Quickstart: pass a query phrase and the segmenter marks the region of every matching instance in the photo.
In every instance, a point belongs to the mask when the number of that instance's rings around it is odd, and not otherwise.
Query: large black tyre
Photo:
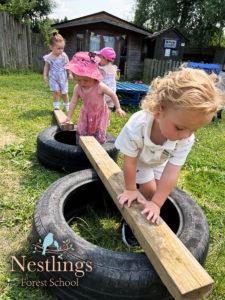
[[[37,156],[40,162],[45,166],[51,169],[60,171],[71,172],[86,169],[92,167],[84,152],[80,146],[76,144],[76,131],[61,131],[57,126],[53,126],[46,129],[39,134],[37,138]],[[118,150],[114,147],[115,137],[107,132],[107,141],[102,145],[112,159],[117,160]]]
[[[75,250],[71,250],[67,253],[66,261],[92,261],[94,270],[81,280],[79,287],[69,287],[65,288],[59,287],[54,287],[53,291],[58,298],[65,300],[70,299],[85,300],[89,299],[96,300],[123,300],[127,299],[142,300],[157,300],[161,299],[166,300],[173,299],[161,281],[148,259],[144,253],[140,253],[118,252],[105,249],[90,243],[74,233],[68,224],[69,220],[74,216],[79,216],[81,211],[84,210],[88,203],[92,203],[95,208],[104,206],[106,203],[113,209],[117,210],[114,204],[94,170],[89,169],[68,175],[58,180],[49,187],[44,193],[37,204],[34,216],[33,227],[33,243],[39,239],[43,239],[49,231],[53,234],[58,243],[69,239],[74,246]],[[207,253],[209,240],[209,235],[207,221],[200,207],[185,193],[179,189],[174,189],[169,198],[165,203],[161,214],[163,218],[184,244],[201,264],[203,263]],[[75,275],[68,272],[58,273],[47,272],[43,274],[46,279],[52,277],[57,278],[62,277],[66,280],[73,280]],[[35,253],[35,260],[42,260],[45,258]]]

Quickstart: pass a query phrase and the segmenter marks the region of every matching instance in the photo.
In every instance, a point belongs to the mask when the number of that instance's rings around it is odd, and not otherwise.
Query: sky
[[[53,11],[54,12],[48,16],[51,18],[64,19],[65,15],[69,20],[76,18],[95,13],[101,11],[105,11],[111,14],[128,21],[132,21],[134,14],[135,0],[88,0],[90,1],[84,0],[54,0],[57,6]]]

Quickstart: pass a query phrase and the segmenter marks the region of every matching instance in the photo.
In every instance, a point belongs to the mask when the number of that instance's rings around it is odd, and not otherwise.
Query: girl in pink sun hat
[[[103,76],[103,80],[102,81],[116,93],[117,68],[118,69],[116,65],[113,65],[113,61],[115,60],[116,56],[116,54],[113,48],[109,47],[106,47],[95,53],[98,55],[98,56],[100,60],[99,64],[99,68]],[[111,98],[107,95],[105,95],[105,100],[110,110],[113,110],[114,106],[114,104]]]
[[[95,53],[98,54],[100,56],[101,56],[109,61],[113,62],[115,60],[116,56],[116,54],[113,48],[109,47],[104,47],[106,48],[103,48],[99,51]]]
[[[117,113],[121,116],[125,116],[126,113],[121,109],[117,95],[108,87],[103,82],[99,82],[103,79],[103,77],[94,58],[90,52],[79,52],[74,55],[73,59],[64,67],[74,73],[77,83],[74,88],[73,95],[70,104],[69,110],[65,122],[70,122],[78,101],[81,97],[83,101],[83,106],[81,107],[79,119],[77,126],[77,133],[82,136],[89,135],[94,136],[102,145],[106,140],[106,134],[109,118],[109,111],[106,103],[104,99],[104,94],[110,96],[115,106]]]

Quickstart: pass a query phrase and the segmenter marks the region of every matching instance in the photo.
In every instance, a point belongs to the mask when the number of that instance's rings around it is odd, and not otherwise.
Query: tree
[[[159,31],[171,27],[175,27],[181,31],[189,40],[191,45],[200,46],[221,45],[224,43],[225,15],[225,9],[224,0],[157,0],[136,0],[136,6],[134,23],[140,26],[144,26],[153,31]]]
[[[3,10],[7,11],[21,21],[25,21],[29,20],[32,22],[43,19],[44,18],[50,13],[55,6],[55,4],[53,0],[0,0],[1,8]]]
[[[177,1],[170,0],[166,1],[162,0],[137,0],[137,4],[135,13],[135,17],[134,21],[136,25],[143,26],[144,26],[153,31],[158,31],[175,25],[177,20],[177,16],[178,10],[177,5]]]
[[[33,32],[42,32],[45,37],[51,29],[50,25],[54,23],[54,22],[47,18],[48,15],[52,10],[55,6],[54,0],[0,0],[0,10],[5,11],[11,14],[19,21],[30,25]]]
[[[135,17],[134,22],[137,26],[143,26],[149,18],[149,9],[150,9],[148,4],[149,4],[147,0],[143,1],[137,0],[136,3]]]

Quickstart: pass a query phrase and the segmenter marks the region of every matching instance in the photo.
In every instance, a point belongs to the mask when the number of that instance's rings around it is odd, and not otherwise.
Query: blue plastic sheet
[[[213,72],[218,75],[222,69],[222,68],[220,64],[210,64],[202,63],[192,62],[188,62],[187,67],[189,68],[200,69],[204,70],[208,73],[212,73]]]
[[[121,104],[130,104],[136,106],[138,106],[143,97],[150,91],[150,86],[147,85],[142,83],[122,82],[117,82],[117,89],[116,91],[117,93]]]

